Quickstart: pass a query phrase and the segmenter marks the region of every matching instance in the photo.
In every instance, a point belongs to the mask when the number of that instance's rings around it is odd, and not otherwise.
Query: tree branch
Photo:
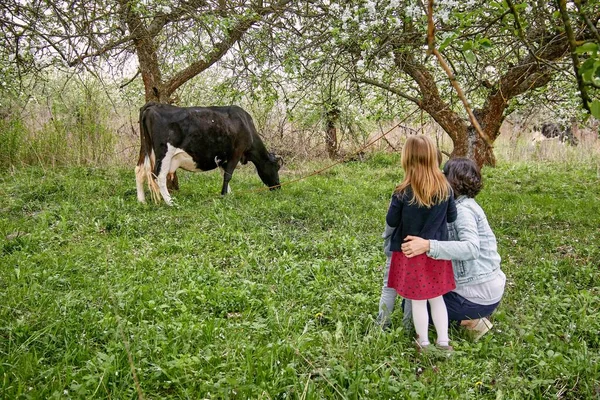
[[[600,43],[600,35],[594,24],[589,18],[582,10],[582,5],[585,4],[585,0],[583,2],[580,0],[574,0],[574,2],[578,10],[579,14],[579,15],[584,21],[586,25],[590,30],[595,37],[597,42]]]
[[[557,0],[558,5],[563,22],[566,34],[568,39],[572,62],[578,87],[583,105],[583,106],[591,115],[590,104],[591,101],[586,89],[585,84],[581,75],[579,72],[579,59],[576,50],[577,46],[574,33],[571,25],[569,16],[566,7],[566,0]]]
[[[170,95],[182,85],[190,79],[207,69],[221,58],[244,34],[249,29],[264,16],[282,9],[293,0],[283,0],[273,6],[266,7],[256,10],[256,15],[249,18],[243,18],[232,28],[228,37],[214,46],[212,51],[207,56],[207,60],[200,60],[193,63],[169,79],[165,84],[166,95]]]
[[[488,95],[480,112],[483,124],[486,128],[487,132],[493,132],[495,136],[493,139],[499,134],[499,129],[504,117],[504,111],[508,106],[509,100],[517,96],[530,90],[544,86],[551,80],[552,76],[551,72],[552,68],[549,67],[547,62],[560,59],[568,49],[568,44],[565,36],[561,34],[557,34],[548,41],[548,43],[538,49],[538,57],[542,58],[546,62],[540,63],[536,62],[535,58],[531,55],[520,62],[520,63],[508,70],[498,81],[497,89],[493,91]]]
[[[71,67],[81,64],[85,59],[101,56],[110,51],[125,43],[132,41],[135,38],[132,36],[126,36],[118,40],[111,42],[92,52],[78,55],[75,59],[69,62],[68,65]]]
[[[514,24],[517,31],[519,37],[523,43],[527,48],[531,56],[535,57],[537,60],[536,52],[530,43],[526,40],[520,20],[519,16],[515,7],[512,0],[506,0],[507,4],[509,7],[510,11],[513,15],[514,19]]]
[[[382,89],[386,90],[398,96],[410,101],[414,103],[421,108],[422,104],[422,100],[412,96],[408,95],[401,91],[397,89],[373,79],[362,77],[364,78],[351,78],[352,81],[359,83],[363,83],[378,87]]]
[[[478,134],[484,141],[489,148],[493,147],[493,142],[487,134],[483,131],[472,110],[464,94],[453,73],[441,55],[435,47],[434,42],[434,35],[433,10],[433,0],[428,0],[428,51],[436,56],[437,59],[442,68],[446,73],[452,85],[455,89],[465,108],[469,116],[472,125]]]
[[[126,82],[120,85],[119,88],[122,89],[129,85],[130,84],[140,75],[141,71],[138,69],[135,75],[130,79]]]

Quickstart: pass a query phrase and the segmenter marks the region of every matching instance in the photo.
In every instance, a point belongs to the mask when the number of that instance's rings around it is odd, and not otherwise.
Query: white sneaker
[[[472,337],[474,341],[478,340],[490,330],[493,326],[493,324],[486,318],[481,318],[476,325],[472,328],[468,328],[468,330],[472,332]]]

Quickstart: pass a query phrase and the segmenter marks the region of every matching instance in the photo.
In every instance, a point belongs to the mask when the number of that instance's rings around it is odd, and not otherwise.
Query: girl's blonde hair
[[[410,200],[412,204],[416,203],[421,206],[430,207],[446,200],[450,194],[450,189],[445,177],[439,167],[440,162],[437,150],[434,143],[429,137],[422,135],[418,135],[409,137],[404,146],[402,152],[402,166],[405,172],[404,180],[396,187],[395,192],[397,194],[404,192],[409,186],[412,188],[413,196]]]

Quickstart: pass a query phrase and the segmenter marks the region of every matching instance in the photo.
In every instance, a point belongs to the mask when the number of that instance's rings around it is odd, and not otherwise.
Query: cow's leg
[[[221,195],[225,195],[229,193],[231,193],[231,188],[230,190],[229,181],[231,180],[232,172],[234,171],[229,172],[227,168],[222,168],[223,176],[223,184],[222,188]]]
[[[143,168],[144,168],[142,163],[141,165],[137,165],[135,168],[136,183],[137,197],[138,201],[144,203],[145,201],[145,196],[143,184],[144,184],[146,174],[144,173]]]
[[[227,174],[227,173],[224,167],[219,167],[220,172],[224,179],[224,186],[226,185],[226,189],[225,193],[222,191],[222,195],[223,194],[227,194],[231,193],[231,189],[229,183],[228,185],[229,179],[225,184],[225,174]]]
[[[162,160],[159,173],[157,179],[160,192],[164,200],[168,205],[172,205],[172,200],[167,187],[167,178],[170,172],[172,159],[176,151],[176,148],[167,143],[167,152]]]
[[[223,184],[222,188],[221,195],[226,195],[224,194],[230,193],[229,182],[235,169],[241,158],[241,154],[234,154],[231,160],[228,160],[219,165],[223,172]]]
[[[176,172],[172,172],[168,174],[167,183],[167,188],[168,188],[170,192],[177,191],[179,190],[178,179]]]
[[[143,184],[147,179],[151,192],[153,189],[154,181],[152,175],[152,166],[154,162],[154,156],[153,151],[150,156],[145,156],[137,162],[139,164],[135,167],[136,183],[137,197],[139,202],[145,202],[145,196]]]

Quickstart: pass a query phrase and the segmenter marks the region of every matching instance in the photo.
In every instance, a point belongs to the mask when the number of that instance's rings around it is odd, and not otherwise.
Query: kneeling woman
[[[457,218],[453,224],[449,224],[449,241],[426,240],[416,236],[408,236],[400,249],[409,258],[425,253],[433,259],[451,259],[457,288],[444,295],[450,321],[458,321],[468,329],[473,331],[475,340],[487,332],[492,326],[487,318],[499,305],[504,292],[506,278],[500,267],[500,257],[497,250],[496,238],[489,225],[485,213],[474,199],[482,187],[481,171],[472,160],[464,158],[450,159],[444,166],[444,173],[456,196]]]

